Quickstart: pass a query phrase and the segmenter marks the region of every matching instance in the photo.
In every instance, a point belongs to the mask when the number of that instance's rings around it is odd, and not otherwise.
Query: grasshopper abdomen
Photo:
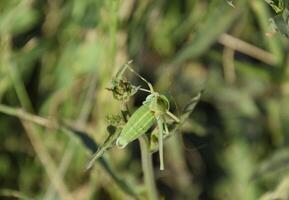
[[[149,104],[144,104],[139,108],[135,111],[131,117],[125,125],[119,137],[116,142],[117,146],[123,148],[129,143],[136,139],[146,132],[155,122],[156,120],[153,113],[152,112],[149,107]]]

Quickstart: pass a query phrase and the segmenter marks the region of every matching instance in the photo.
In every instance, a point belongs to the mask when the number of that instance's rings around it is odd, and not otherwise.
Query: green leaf
[[[107,128],[110,134],[104,142],[92,156],[86,168],[87,170],[91,168],[97,159],[101,157],[104,153],[115,145],[115,142],[117,138],[118,138],[120,134],[122,129],[121,128],[117,128],[113,126],[108,126],[108,128]]]

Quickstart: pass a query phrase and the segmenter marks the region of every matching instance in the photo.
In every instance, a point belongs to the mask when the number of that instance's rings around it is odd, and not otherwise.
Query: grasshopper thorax
[[[164,114],[165,113],[169,110],[169,102],[166,96],[160,94],[156,92],[155,92],[147,96],[145,103],[144,101],[144,104],[149,104],[150,108],[150,109],[154,114],[155,116],[159,116]]]

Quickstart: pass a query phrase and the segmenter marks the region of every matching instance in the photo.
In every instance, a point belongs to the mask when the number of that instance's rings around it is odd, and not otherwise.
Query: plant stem
[[[140,147],[141,151],[142,167],[143,172],[144,174],[144,178],[145,184],[147,191],[148,199],[153,200],[159,200],[158,195],[154,178],[153,168],[152,161],[152,155],[149,150],[148,141],[148,139],[146,135],[143,135],[143,136],[139,138]]]

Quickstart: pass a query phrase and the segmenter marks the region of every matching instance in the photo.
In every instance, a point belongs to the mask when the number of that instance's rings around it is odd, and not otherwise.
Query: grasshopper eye
[[[157,101],[158,105],[162,106],[164,109],[168,110],[170,106],[169,103],[168,99],[163,95],[161,95],[160,98],[157,99]]]

